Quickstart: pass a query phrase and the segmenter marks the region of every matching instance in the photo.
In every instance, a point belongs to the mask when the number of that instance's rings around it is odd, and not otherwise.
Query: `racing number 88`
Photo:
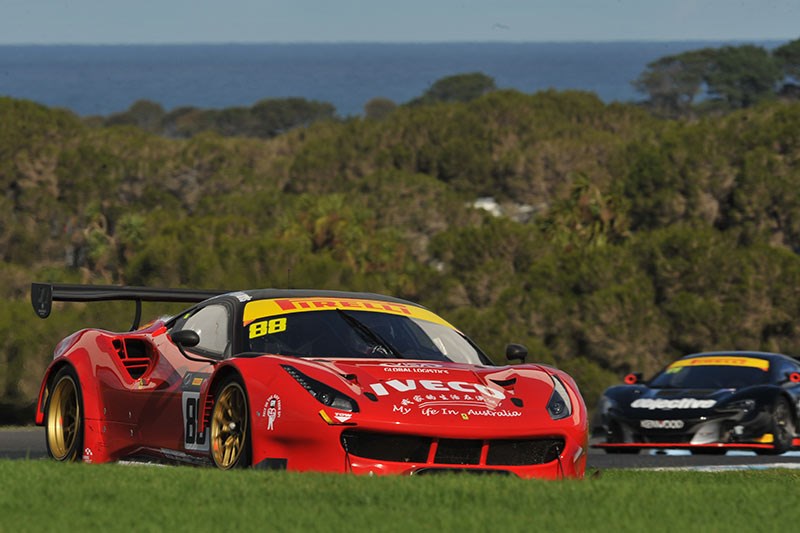
[[[287,329],[287,319],[285,318],[278,318],[271,320],[258,322],[251,324],[249,328],[249,338],[251,339],[261,337],[265,335],[282,332]]]

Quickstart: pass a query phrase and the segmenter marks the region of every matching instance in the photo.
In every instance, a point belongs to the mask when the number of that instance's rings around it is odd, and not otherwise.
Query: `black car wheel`
[[[251,459],[251,449],[248,402],[243,383],[238,376],[231,376],[226,379],[215,389],[214,402],[210,426],[212,459],[217,467],[224,469],[240,468],[249,466]]]
[[[616,422],[612,422],[609,426],[606,442],[610,444],[623,443],[625,442],[623,430]],[[610,448],[605,448],[606,454],[637,454],[641,451],[639,447],[629,447]]]
[[[82,459],[83,431],[83,409],[81,392],[77,376],[71,367],[65,366],[58,371],[52,381],[52,385],[49,389],[45,409],[45,421],[46,447],[49,456],[59,461],[76,461]]]
[[[777,455],[782,454],[791,449],[796,430],[795,424],[790,406],[785,398],[781,397],[776,400],[772,413],[772,422],[773,448],[765,451],[764,453]]]

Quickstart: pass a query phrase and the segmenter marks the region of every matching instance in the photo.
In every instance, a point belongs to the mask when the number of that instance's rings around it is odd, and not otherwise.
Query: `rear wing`
[[[229,291],[211,290],[177,289],[164,289],[140,287],[103,285],[32,283],[31,288],[31,302],[35,312],[42,319],[47,318],[51,313],[53,301],[78,302],[111,301],[134,301],[136,305],[135,317],[130,331],[138,329],[141,318],[141,302],[197,303],[218,295],[224,294]]]

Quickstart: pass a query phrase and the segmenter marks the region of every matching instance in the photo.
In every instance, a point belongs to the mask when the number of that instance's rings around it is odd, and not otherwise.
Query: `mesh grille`
[[[480,464],[481,448],[484,441],[478,440],[442,439],[439,440],[434,462],[437,464],[449,464],[472,465]]]
[[[564,438],[546,438],[507,440],[439,439],[409,435],[383,434],[349,430],[342,433],[342,447],[350,454],[367,459],[407,463],[419,463],[441,465],[521,466],[542,464],[554,461],[565,447]],[[484,442],[488,442],[488,452],[485,462],[480,461]],[[436,441],[436,450],[434,460],[428,463],[429,450]]]
[[[342,434],[342,445],[347,452],[353,455],[370,459],[400,462],[409,462],[422,463],[427,462],[428,453],[432,442],[432,438],[408,435],[386,434],[347,431]]]
[[[540,464],[555,460],[564,448],[565,444],[563,439],[549,438],[551,439],[505,440],[492,441],[488,453],[486,464],[491,465],[518,466]]]

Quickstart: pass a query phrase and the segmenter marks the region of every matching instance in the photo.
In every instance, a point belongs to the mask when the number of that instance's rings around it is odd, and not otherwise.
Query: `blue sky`
[[[480,41],[751,40],[793,40],[800,36],[800,0],[0,0],[0,44],[210,43],[251,42],[413,42]]]

